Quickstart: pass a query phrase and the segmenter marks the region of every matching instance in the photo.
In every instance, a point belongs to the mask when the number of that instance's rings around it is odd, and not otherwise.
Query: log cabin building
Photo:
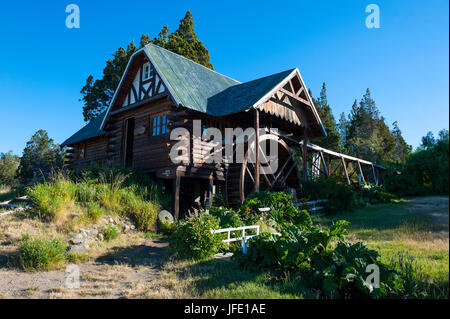
[[[242,83],[216,72],[190,60],[153,44],[149,44],[132,55],[108,109],[61,144],[68,149],[71,167],[77,170],[90,167],[123,167],[150,174],[158,180],[173,195],[173,215],[180,218],[196,201],[202,204],[212,204],[213,193],[221,194],[230,206],[243,201],[249,192],[267,189],[281,189],[287,186],[296,187],[299,178],[308,176],[308,139],[327,135],[298,69],[293,69]],[[176,127],[185,127],[192,133],[192,120],[200,120],[205,127],[215,127],[223,131],[225,127],[264,128],[270,133],[260,137],[258,129],[255,134],[256,145],[260,144],[260,139],[276,139],[279,149],[279,168],[271,174],[260,174],[260,159],[257,151],[255,164],[248,161],[248,144],[244,163],[206,163],[205,158],[212,150],[208,141],[200,140],[190,145],[190,161],[174,165],[169,156],[171,147],[174,143],[170,138],[170,131]],[[298,165],[291,148],[296,143],[301,149],[303,164]],[[271,134],[270,128],[278,128],[279,135]]]

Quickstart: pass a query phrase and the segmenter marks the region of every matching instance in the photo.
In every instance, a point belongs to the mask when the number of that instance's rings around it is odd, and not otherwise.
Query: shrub
[[[400,196],[421,195],[449,195],[449,146],[448,131],[442,130],[439,139],[435,140],[433,138],[413,152],[409,154],[404,162],[398,163],[393,167],[390,168],[385,179],[386,189]],[[428,139],[427,135],[423,140]]]
[[[157,223],[159,231],[164,234],[166,235],[170,235],[174,233],[176,229],[176,224],[174,223],[171,224],[167,221],[162,222],[160,219],[157,219]]]
[[[356,207],[357,203],[356,193],[353,187],[335,178],[320,178],[320,179],[304,182],[298,190],[298,198],[308,201],[323,199],[328,200],[323,204],[324,210],[322,211],[329,213],[334,213],[340,211],[346,211],[351,210]]]
[[[150,182],[145,187],[140,185],[127,185],[130,173],[125,173],[119,170],[107,170],[93,169],[92,171],[84,170],[77,183],[69,179],[66,172],[55,172],[48,182],[38,183],[27,189],[27,193],[37,208],[38,212],[52,221],[64,223],[70,211],[83,211],[84,215],[77,217],[80,222],[95,222],[107,212],[130,216],[134,219],[139,229],[145,231],[155,228],[157,216],[161,203],[167,200],[167,196],[163,195],[161,188],[154,183]],[[146,180],[143,176],[141,180]]]
[[[414,298],[412,299],[422,298],[443,299],[448,297],[449,285],[444,283],[438,284],[425,275],[421,267],[417,263],[414,258],[406,253],[399,253],[392,257],[389,263],[398,273],[404,282],[403,288],[400,295],[404,298]]]
[[[368,202],[373,204],[376,203],[387,203],[391,202],[391,200],[396,198],[396,196],[386,191],[380,186],[379,186],[367,184],[362,187],[361,188],[361,195],[364,200]]]
[[[200,259],[208,257],[217,253],[222,245],[222,234],[212,234],[211,231],[219,228],[219,219],[204,212],[200,212],[188,219],[178,222],[176,229],[171,238],[171,248],[175,250],[181,258],[189,258]]]
[[[90,184],[103,184],[113,189],[126,188],[132,190],[135,194],[168,210],[171,206],[171,196],[165,192],[163,190],[155,181],[150,178],[148,174],[141,174],[128,169],[118,168],[112,169],[91,168],[80,171],[81,180]]]
[[[402,289],[402,281],[396,274],[377,260],[379,256],[377,252],[369,249],[362,243],[351,244],[345,241],[344,237],[347,233],[346,228],[348,221],[338,221],[332,225],[328,231],[312,225],[301,228],[294,225],[288,226],[281,232],[281,236],[265,233],[249,240],[249,248],[246,256],[238,251],[234,255],[241,266],[253,270],[269,270],[280,273],[290,272],[301,274],[310,288],[317,291],[320,297],[342,297],[346,298],[367,296],[377,298],[394,294]],[[365,282],[367,277],[366,267],[371,264],[376,264],[380,269],[380,288],[375,288]],[[337,241],[336,245],[330,245],[332,241]]]
[[[86,206],[86,214],[90,221],[96,222],[99,221],[101,217],[105,215],[107,212],[106,210],[97,203],[95,202],[88,202]]]
[[[303,211],[299,210],[295,205],[292,199],[292,195],[289,195],[282,192],[264,192],[253,193],[248,196],[239,210],[245,224],[254,224],[261,220],[271,227],[276,227],[279,229],[283,228],[285,225],[294,224],[300,225],[309,224],[311,220],[309,215]],[[268,207],[271,209],[267,212],[260,212],[258,208]]]
[[[134,215],[136,222],[137,228],[143,231],[148,231],[153,229],[154,231],[157,218],[158,208],[158,206],[155,206],[153,203],[149,202],[142,202],[139,210],[134,213]]]
[[[220,220],[219,221],[220,228],[224,228],[237,227],[244,226],[244,222],[241,219],[239,214],[233,210],[232,209],[228,209],[222,206],[218,207],[216,206],[214,207],[210,207],[209,210],[211,215],[216,217]]]
[[[96,199],[97,192],[96,191],[95,184],[90,184],[86,182],[82,182],[77,184],[76,193],[75,192],[76,200],[77,202],[83,204],[87,204],[87,203],[95,201]]]
[[[19,248],[19,258],[21,266],[25,270],[39,270],[48,269],[53,266],[57,265],[64,260],[64,254],[66,247],[60,239],[55,238],[45,239],[33,238],[27,235],[23,235]]]
[[[17,155],[13,155],[11,151],[7,153],[0,152],[0,193],[4,187],[9,186],[14,186],[18,184],[17,176],[17,172],[19,164],[20,159]]]
[[[119,227],[113,224],[108,224],[108,225],[102,228],[102,233],[106,241],[109,241],[114,239],[117,238],[120,233]]]
[[[64,222],[67,217],[67,213],[74,207],[74,197],[76,189],[76,185],[69,181],[63,180],[59,180],[54,182],[50,182],[38,183],[31,187],[27,188],[27,194],[30,199],[37,208],[37,211],[45,217],[56,222]]]
[[[118,213],[120,213],[123,209],[121,194],[118,190],[110,188],[108,185],[102,184],[98,184],[96,187],[96,199],[101,206],[108,210]]]

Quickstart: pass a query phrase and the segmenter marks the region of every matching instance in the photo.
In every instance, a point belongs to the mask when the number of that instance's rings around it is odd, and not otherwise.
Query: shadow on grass
[[[419,210],[412,210],[408,204],[404,203],[398,204],[379,204],[355,210],[351,212],[345,212],[323,217],[316,218],[317,223],[328,226],[334,221],[343,219],[350,222],[349,230],[357,232],[357,231],[370,229],[378,231],[394,230],[403,227],[410,228],[414,231],[448,231],[448,224],[437,223],[431,216]]]
[[[18,252],[16,251],[11,251],[9,252],[1,252],[0,257],[0,270],[2,270],[19,269],[20,265],[19,264]]]
[[[192,260],[189,265],[176,269],[178,277],[182,280],[186,280],[190,279],[191,288],[197,292],[201,298],[228,298],[249,299],[272,298],[286,298],[290,299],[299,298],[314,298],[312,292],[307,289],[305,284],[299,276],[276,275],[268,272],[254,272],[241,268],[236,260],[232,259],[210,259],[193,263]]]
[[[19,197],[25,195],[25,188],[24,186],[21,186],[14,188],[7,192],[0,193],[0,202],[2,202],[14,199],[17,197]]]
[[[154,265],[159,268],[167,258],[167,249],[168,243],[164,240],[154,240],[152,245],[140,245],[125,247],[116,247],[104,255],[96,258],[96,262],[113,265],[114,264],[124,264],[132,266],[143,266]]]

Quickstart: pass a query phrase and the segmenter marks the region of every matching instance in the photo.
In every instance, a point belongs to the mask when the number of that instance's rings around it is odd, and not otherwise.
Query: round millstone
[[[163,210],[159,212],[158,217],[160,222],[165,223],[172,224],[174,221],[173,215],[168,211],[167,210]]]

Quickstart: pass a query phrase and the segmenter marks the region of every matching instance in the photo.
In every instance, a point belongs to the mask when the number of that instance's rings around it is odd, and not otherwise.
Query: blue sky
[[[12,151],[20,155],[26,143],[36,130],[43,128],[59,143],[84,125],[79,92],[89,74],[100,77],[107,58],[120,46],[126,46],[133,38],[137,43],[143,32],[155,37],[166,23],[173,32],[188,8],[194,16],[196,33],[209,50],[215,70],[238,80],[247,81],[297,66],[308,86],[316,97],[324,80],[327,85],[329,102],[336,117],[342,112],[348,113],[355,98],[359,100],[366,88],[370,89],[378,107],[389,125],[397,119],[407,142],[416,148],[427,131],[437,132],[449,126],[449,37],[448,2],[443,0],[413,1],[390,0],[314,1],[171,1],[169,6],[166,1],[59,1],[5,2],[0,7],[0,152]],[[374,3],[380,7],[381,29],[369,29],[365,27],[366,5]],[[73,2],[80,7],[81,29],[67,29],[65,7]]]

